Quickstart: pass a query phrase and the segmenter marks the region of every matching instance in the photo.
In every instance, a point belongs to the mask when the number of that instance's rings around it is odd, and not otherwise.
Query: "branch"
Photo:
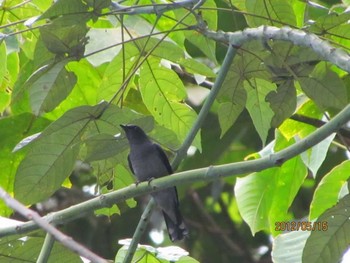
[[[319,143],[333,133],[339,129],[350,120],[350,105],[348,105],[330,121],[311,134],[294,144],[280,151],[259,159],[214,166],[186,171],[177,173],[170,176],[154,179],[150,184],[147,182],[140,183],[139,185],[131,185],[121,189],[92,199],[46,216],[41,219],[54,224],[67,222],[79,217],[83,216],[91,211],[99,209],[103,207],[109,207],[118,202],[124,201],[131,198],[151,193],[163,189],[178,185],[188,185],[195,182],[202,181],[214,181],[221,177],[231,176],[235,176],[246,173],[250,173],[259,171],[276,166],[280,166],[286,161],[296,156]],[[0,229],[0,237],[7,236],[13,234],[22,234],[37,229],[38,227],[35,222],[26,222],[15,226],[7,227]]]
[[[181,161],[185,158],[188,149],[191,145],[195,137],[202,125],[209,112],[211,107],[214,102],[217,95],[226,77],[234,57],[235,57],[237,49],[230,45],[227,52],[221,68],[216,79],[214,84],[199,113],[196,121],[189,132],[181,147],[177,150],[177,154],[175,158],[172,163],[172,167],[176,170]]]
[[[193,9],[194,7],[197,8],[202,5],[203,5],[205,1],[203,0],[183,0],[181,1],[174,2],[168,3],[154,4],[137,6],[126,6],[112,1],[111,3],[111,7],[112,11],[106,14],[102,14],[104,15],[119,14],[117,15],[124,14],[130,15],[151,14],[161,14],[167,11],[173,10],[181,8]]]
[[[123,261],[123,263],[131,262],[137,248],[139,240],[141,239],[141,235],[143,234],[146,227],[149,221],[151,213],[156,204],[153,198],[151,198],[144,211],[138,224],[133,236],[130,244],[129,245],[127,253]]]
[[[289,118],[292,120],[293,120],[307,124],[318,128],[324,125],[327,122],[317,119],[313,118],[299,114],[294,114]],[[348,129],[344,128],[340,128],[338,131],[339,135],[346,137],[348,139],[350,139],[350,132]]]
[[[51,234],[47,233],[45,237],[45,239],[41,250],[39,256],[37,260],[37,263],[43,263],[48,262],[49,256],[54,245],[55,238],[54,240],[54,238]]]
[[[96,263],[107,263],[107,261],[90,251],[88,249],[76,242],[70,237],[64,234],[57,229],[52,225],[48,223],[45,219],[41,218],[39,214],[29,209],[15,199],[10,196],[4,189],[0,187],[0,198],[4,200],[7,206],[9,207],[31,221],[37,228],[41,228],[45,231],[50,235],[51,235],[58,241],[71,250],[88,259]],[[45,242],[49,247],[51,242],[49,236],[45,240]],[[49,256],[44,252],[40,254],[42,258],[46,258]]]
[[[280,28],[271,26],[261,26],[257,28],[248,28],[242,31],[231,32],[227,33],[223,32],[216,32],[208,30],[203,23],[198,23],[198,30],[209,38],[218,41],[228,43],[235,46],[240,46],[247,42],[255,40],[267,41],[272,40],[282,40],[291,42],[296,45],[309,47],[320,56],[326,60],[336,65],[347,72],[350,72],[350,58],[347,52],[341,49],[334,47],[314,34],[305,32],[305,31],[293,29],[289,27],[284,27]]]

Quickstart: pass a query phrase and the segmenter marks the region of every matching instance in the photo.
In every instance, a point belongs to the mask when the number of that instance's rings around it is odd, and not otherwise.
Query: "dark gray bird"
[[[136,177],[138,182],[149,181],[155,178],[157,178],[172,174],[172,169],[167,157],[161,147],[157,144],[152,142],[141,128],[135,125],[121,125],[121,126],[125,132],[130,145],[130,153],[128,156],[129,165],[131,170]],[[180,212],[177,192],[176,187],[171,187],[151,194],[159,208],[162,210],[171,241],[181,240],[188,235],[188,231],[184,223]]]

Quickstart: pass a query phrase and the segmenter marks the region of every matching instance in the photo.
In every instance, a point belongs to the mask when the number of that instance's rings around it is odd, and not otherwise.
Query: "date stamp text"
[[[301,221],[291,221],[285,222],[287,221],[283,221],[279,222],[275,222],[275,231],[327,231],[328,229],[328,222],[324,221],[317,222]]]

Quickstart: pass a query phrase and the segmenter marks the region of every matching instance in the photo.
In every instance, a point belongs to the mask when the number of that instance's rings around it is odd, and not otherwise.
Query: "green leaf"
[[[244,82],[244,86],[247,92],[247,101],[246,106],[249,113],[253,121],[255,127],[264,145],[265,144],[269,129],[271,128],[271,121],[274,115],[274,113],[265,99],[268,93],[276,89],[276,86],[272,83],[268,81],[261,79],[255,79],[255,82]]]
[[[324,161],[326,157],[329,147],[333,140],[336,134],[333,134],[323,140],[319,143],[301,154],[301,157],[305,165],[309,168],[312,173],[314,177],[316,177],[318,169],[320,168]]]
[[[278,168],[272,168],[258,173],[254,173],[242,178],[237,178],[236,184],[234,190],[237,201],[237,204],[241,215],[246,223],[248,224],[253,235],[257,232],[261,230],[269,230],[270,226],[268,216],[274,196],[273,197],[274,183],[274,173],[276,173]]]
[[[266,97],[266,101],[270,103],[270,108],[274,111],[274,115],[272,119],[271,126],[273,127],[277,127],[287,118],[291,116],[294,112],[296,108],[296,90],[291,80],[288,80],[278,85],[276,90],[268,93]]]
[[[292,231],[294,232],[284,233],[276,237],[273,242],[273,249],[271,253],[272,258],[274,263],[302,263],[302,252],[304,248],[307,239],[310,235],[311,231]]]
[[[248,80],[252,78],[259,77],[263,78],[267,76],[265,68],[262,64],[258,57],[248,53],[244,53],[240,56],[236,57],[234,61],[230,66],[229,71],[219,92],[218,99],[220,103],[218,111],[219,121],[221,129],[221,138],[226,132],[232,126],[243,109],[246,105],[247,99],[247,93],[243,86],[243,81]],[[247,46],[248,49],[258,49],[256,42]]]
[[[299,156],[287,161],[279,168],[271,168],[260,172],[254,173],[242,178],[237,178],[235,189],[235,194],[239,210],[244,220],[250,227],[252,233],[254,234],[261,230],[268,230],[275,233],[275,223],[281,221],[285,221],[289,220],[288,210],[300,188],[307,174],[307,171]],[[288,144],[285,140],[283,144]],[[282,137],[280,140],[284,140]]]
[[[9,105],[11,100],[11,97],[9,93],[5,91],[0,91],[0,111],[1,113],[4,112]]]
[[[309,77],[300,77],[299,82],[302,89],[308,97],[312,99],[321,109],[326,109],[330,108],[341,109],[347,105],[348,100],[347,96],[347,92],[344,83],[336,73],[329,69],[326,63],[319,63]]]
[[[39,19],[43,19],[50,18],[50,19],[65,15],[76,15],[82,13],[87,13],[88,11],[88,6],[83,3],[83,1],[77,0],[58,0],[47,10],[39,17]]]
[[[305,137],[316,130],[316,128],[310,125],[299,122],[294,120],[288,119],[281,124],[281,125],[278,129],[283,135],[287,140],[289,140],[295,136],[298,136],[299,138],[303,138]],[[323,114],[319,109],[313,102],[309,100],[301,106],[297,113],[303,116],[306,116],[312,118],[318,119],[322,118]]]
[[[132,42],[128,44],[124,45],[124,50],[121,52],[110,62],[105,71],[97,93],[97,101],[103,100],[110,101],[113,97],[115,102],[119,101],[119,98],[122,98],[123,94],[127,94],[127,91],[121,91],[122,84],[123,84],[126,78],[131,72],[134,66],[135,60],[135,56],[139,56],[139,51]],[[132,83],[134,76],[132,76],[129,83]]]
[[[184,33],[186,39],[197,48],[206,56],[210,59],[216,64],[216,56],[215,52],[216,46],[216,42],[195,31],[191,30],[186,30]],[[197,23],[196,18],[192,15],[188,15],[188,10],[177,9],[179,10],[174,10],[175,16],[176,14],[177,19],[182,19],[187,16],[183,21],[186,25],[196,25]],[[217,12],[202,12],[202,18],[206,23],[211,30],[216,30],[217,26]],[[215,1],[211,0],[207,0],[209,1],[205,1],[202,7],[211,9],[215,9],[217,7]]]
[[[185,59],[180,59],[177,61],[176,62],[184,67],[188,72],[189,73],[194,74],[198,74],[209,77],[216,77],[216,74],[207,66],[205,64],[193,59],[189,58]]]
[[[321,16],[315,21],[311,24],[309,28],[310,32],[317,34],[324,34],[328,32],[332,32],[333,29],[345,23],[347,23],[350,18],[350,12],[345,12],[341,14],[339,14],[335,12],[332,12],[326,15],[322,16]]]
[[[101,133],[103,134],[97,134],[91,137],[87,138],[86,142],[87,150],[87,154],[84,161],[89,162],[98,160],[102,160],[113,156],[126,149],[127,149],[127,144],[125,141],[117,140],[116,139],[113,135],[109,134],[105,134]]]
[[[0,68],[0,87],[4,79],[7,69],[7,58],[6,47],[5,42],[0,42],[0,57],[1,61]]]
[[[184,140],[193,124],[196,118],[196,114],[189,106],[182,102],[186,97],[186,91],[179,77],[172,71],[161,66],[159,60],[150,60],[141,67],[140,76],[140,91],[144,102],[147,108],[151,113],[159,124],[167,128],[172,130],[177,134],[180,141]],[[193,143],[197,148],[201,149],[200,136],[198,133]]]
[[[87,162],[88,162],[105,159],[113,156],[119,153],[121,141],[117,140],[116,139],[113,135],[109,134],[105,134],[101,133],[103,134],[97,134],[86,139],[86,144],[87,150],[86,157],[83,159]],[[127,146],[127,145],[124,141],[123,145],[126,150]]]
[[[225,134],[232,126],[235,122],[243,110],[245,105],[240,104],[245,100],[244,97],[246,97],[246,93],[244,89],[238,89],[237,91],[238,95],[234,97],[235,102],[229,102],[219,103],[218,114],[221,131],[221,137],[220,135],[221,139]]]
[[[324,176],[318,185],[315,191],[310,207],[310,214],[309,218],[312,220],[320,216],[325,211],[333,206],[338,202],[339,198],[339,194],[341,189],[347,182],[350,176],[348,172],[350,169],[350,161],[344,161],[344,162],[335,167],[328,173]]]
[[[19,263],[28,262],[36,262],[42,246],[44,241],[44,237],[36,237],[32,236],[30,237],[26,237],[24,240],[19,238],[18,236],[11,236],[13,237],[1,238],[0,241],[0,261],[3,262]],[[63,262],[78,263],[83,262],[79,256],[66,248],[56,241],[50,253],[48,263],[56,263]]]
[[[29,89],[30,100],[33,112],[35,115],[39,115],[44,112],[47,112],[52,110],[62,102],[68,95],[71,91],[75,84],[76,80],[74,73],[66,71],[65,66],[68,60],[63,60],[63,61],[46,66],[40,69],[33,74],[26,83],[24,89]]]
[[[78,22],[74,21],[71,25],[64,16],[59,20],[55,20],[54,23],[41,27],[40,30],[41,37],[44,43],[46,48],[51,52],[60,56],[64,56],[75,57],[79,59],[83,56],[85,50],[85,46],[87,41],[86,35],[88,31],[88,27],[86,25],[86,21]],[[62,25],[62,23],[67,23],[67,25]]]
[[[146,39],[141,39],[136,41],[138,47],[146,52],[151,52],[151,55],[160,59],[166,59],[170,61],[178,64],[184,67],[188,72],[193,74],[195,73],[210,77],[214,77],[216,76],[212,70],[203,63],[201,63],[191,58],[190,59],[186,53],[186,56],[184,50],[175,44],[175,43],[155,38]]]
[[[31,144],[31,148],[26,156],[20,164],[16,173],[14,188],[15,198],[26,204],[31,204],[41,201],[54,193],[61,185],[65,179],[69,176],[73,169],[79,150],[80,137],[87,127],[90,121],[98,117],[107,104],[101,104],[94,107],[86,106],[76,108],[67,112],[59,119],[46,128],[36,140]]]
[[[85,51],[85,55],[86,54],[96,53],[93,55],[87,56],[86,58],[92,65],[96,67],[106,62],[110,62],[120,51],[122,47],[118,44],[122,41],[121,28],[119,27],[117,28],[94,28],[90,29],[86,36],[89,38]],[[114,47],[110,48],[111,46],[115,45]]]
[[[262,25],[282,26],[286,24],[292,26],[296,26],[296,18],[292,7],[289,1],[281,0],[260,1],[252,0],[246,0],[246,7],[248,12],[254,14],[254,16],[246,16],[249,26],[256,27]]]
[[[42,129],[50,123],[44,119],[38,119],[33,122],[33,115],[28,113],[6,117],[0,118],[0,184],[7,192],[12,193],[13,189],[14,179],[15,173],[20,162],[23,158],[24,152],[13,152],[12,150],[16,145],[24,136],[32,134]],[[8,216],[10,214],[10,210],[4,202],[0,202],[0,215],[4,216]]]
[[[312,232],[305,245],[303,252],[303,262],[311,263],[316,262],[328,263],[339,262],[344,252],[349,247],[350,233],[350,195],[348,195],[339,201],[339,203],[322,214],[314,224],[317,230]]]
[[[101,100],[97,101],[97,88],[101,80],[100,72],[98,68],[94,68],[90,63],[83,59],[78,62],[74,61],[69,62],[65,67],[69,74],[71,72],[75,74],[77,78],[76,84],[71,92],[54,110],[49,113],[46,113],[45,116],[51,119],[56,119],[63,115],[67,111],[75,107],[86,105],[94,105],[101,102]]]
[[[148,245],[141,245],[139,244],[132,261],[136,260],[138,262],[163,262],[165,263],[170,262],[197,263],[198,261],[188,256],[188,252],[181,248],[176,246],[160,247],[156,248]],[[119,243],[124,245],[118,252],[115,259],[115,262],[122,262],[126,254],[127,249],[130,243],[129,238],[124,240],[120,240]]]
[[[135,179],[129,170],[128,170],[123,166],[119,164],[116,167],[116,172],[117,176],[115,176],[113,183],[114,189],[120,189],[129,186],[135,182]],[[136,203],[134,199],[132,198],[127,200],[126,201],[126,202],[129,206],[131,208],[136,206]]]

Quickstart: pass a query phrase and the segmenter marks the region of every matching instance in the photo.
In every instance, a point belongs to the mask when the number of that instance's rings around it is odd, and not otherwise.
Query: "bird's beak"
[[[127,129],[127,125],[120,124],[120,127],[125,131]]]

